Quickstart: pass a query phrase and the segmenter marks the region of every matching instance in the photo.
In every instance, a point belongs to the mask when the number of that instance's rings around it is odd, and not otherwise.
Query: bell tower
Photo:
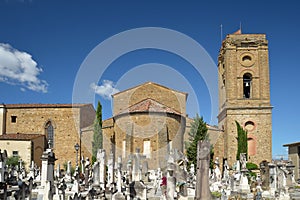
[[[237,149],[237,133],[236,120],[248,133],[248,161],[258,164],[263,160],[271,161],[272,157],[272,107],[270,103],[270,86],[269,69],[268,46],[268,42],[265,34],[229,34],[222,43],[218,59],[218,72],[219,102],[219,111],[218,120],[219,128],[223,131],[222,144],[217,145],[221,148],[218,152],[219,156],[227,159],[230,167],[236,159]]]

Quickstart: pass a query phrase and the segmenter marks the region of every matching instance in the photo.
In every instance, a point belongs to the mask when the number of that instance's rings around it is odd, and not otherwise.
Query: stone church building
[[[231,167],[236,159],[237,147],[237,129],[235,121],[239,122],[248,132],[248,160],[257,164],[264,160],[271,161],[272,157],[272,107],[270,103],[270,89],[268,45],[265,34],[229,34],[222,43],[218,59],[219,99],[219,105],[218,126],[208,126],[209,137],[214,147],[215,156],[221,160],[225,157]],[[187,117],[186,110],[187,93],[174,90],[152,82],[147,82],[112,95],[113,106],[112,117],[103,121],[103,145],[107,156],[114,155],[115,161],[120,155],[126,164],[129,155],[138,152],[142,155],[143,160],[147,160],[150,168],[165,167],[167,156],[172,148],[184,152],[184,141],[187,141],[190,124],[193,120]],[[93,126],[95,115],[95,108],[90,104],[1,104],[0,109],[0,149],[6,148],[9,155],[19,154],[29,164],[31,160],[40,163],[39,159],[49,140],[58,160],[57,162],[62,165],[70,159],[74,164],[76,159],[75,143],[80,144],[79,156],[91,157]]]

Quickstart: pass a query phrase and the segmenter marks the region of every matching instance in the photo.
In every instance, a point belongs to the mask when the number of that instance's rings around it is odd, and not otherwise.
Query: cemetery
[[[55,170],[55,155],[50,147],[42,154],[42,167],[38,168],[33,161],[28,172],[26,171],[21,160],[16,167],[6,166],[7,154],[5,150],[1,150],[0,165],[1,199],[56,200],[95,199],[138,199],[142,200],[151,199],[219,199],[223,200],[228,199],[277,199],[281,200],[296,199],[300,199],[300,188],[294,178],[294,167],[293,163],[280,161],[276,163],[272,162],[263,161],[257,169],[253,170],[247,168],[247,162],[243,153],[233,166],[228,166],[226,159],[223,165],[223,169],[220,169],[219,159],[213,160],[214,168],[210,169],[210,158],[209,149],[210,145],[208,141],[199,141],[197,152],[197,166],[191,165],[189,169],[187,167],[187,159],[183,153],[175,149],[171,150],[167,160],[167,165],[164,169],[148,170],[147,163],[143,162],[138,148],[134,154],[130,155],[126,165],[122,164],[121,156],[115,161],[111,153],[107,154],[104,149],[98,149],[96,162],[92,164],[88,158],[82,158],[73,171],[71,162],[68,162],[66,172],[58,164]]]

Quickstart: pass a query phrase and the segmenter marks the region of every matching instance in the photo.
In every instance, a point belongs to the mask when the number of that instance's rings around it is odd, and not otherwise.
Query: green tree
[[[197,144],[199,140],[209,140],[208,134],[207,131],[208,131],[207,124],[204,122],[203,117],[199,117],[198,113],[191,124],[191,128],[189,132],[188,131],[189,139],[190,140],[185,143],[187,157],[189,161],[188,166],[192,165],[193,163],[196,169],[197,163]],[[213,152],[212,145],[211,148],[211,162],[212,160]]]
[[[236,158],[238,160],[240,160],[240,153],[246,153],[246,158],[248,158],[248,144],[247,131],[245,131],[237,121],[235,121],[237,126],[237,130],[238,136],[237,138],[238,146]]]
[[[8,157],[5,164],[9,166],[15,166],[19,165],[19,161],[21,160],[20,156],[11,156],[9,157]],[[22,165],[26,164],[24,163],[26,162],[22,161]]]
[[[99,149],[103,148],[103,143],[102,126],[102,106],[99,100],[98,103],[96,113],[96,117],[94,121],[94,131],[92,145],[92,162],[96,160],[97,153],[98,149]]]

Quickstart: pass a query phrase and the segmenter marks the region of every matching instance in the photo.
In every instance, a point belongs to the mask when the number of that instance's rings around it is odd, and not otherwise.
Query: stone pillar
[[[112,151],[111,150],[110,157],[108,160],[108,164],[107,162],[108,167],[108,171],[107,172],[108,176],[107,178],[108,182],[106,183],[108,183],[108,187],[111,187],[114,182],[114,156]]]
[[[84,176],[85,180],[85,186],[87,189],[89,185],[88,181],[89,179],[90,169],[90,162],[88,156],[86,159],[84,169],[85,167],[85,172]]]
[[[210,143],[207,141],[198,141],[197,148],[197,166],[196,185],[196,191],[195,200],[201,200],[206,199],[204,200],[209,200],[211,199],[211,195],[209,185],[209,174],[210,154]]]
[[[168,154],[168,142],[169,144],[168,137],[168,131],[166,125],[165,127],[161,129],[157,135],[158,146],[158,150],[157,159],[159,161],[159,165],[162,169],[163,168],[167,166],[167,161],[166,163],[167,158],[166,157]]]
[[[50,182],[52,186],[54,179],[54,164],[57,159],[56,159],[54,154],[52,151],[52,149],[47,149],[42,155],[41,159],[42,161],[42,167],[41,182],[41,186],[46,186],[47,182]]]
[[[117,170],[117,175],[118,179],[117,184],[117,188],[118,192],[122,193],[121,192],[123,191],[121,191],[122,183],[121,168],[122,170],[122,157],[120,156],[118,157]]]
[[[105,190],[106,184],[105,186],[106,174],[106,166],[105,162],[106,156],[106,151],[103,149],[99,149],[97,152],[97,159],[99,163],[99,171],[100,185],[103,190]]]
[[[99,163],[97,160],[93,165],[93,170],[92,168],[93,174],[93,186],[100,186],[100,176],[99,167]]]

